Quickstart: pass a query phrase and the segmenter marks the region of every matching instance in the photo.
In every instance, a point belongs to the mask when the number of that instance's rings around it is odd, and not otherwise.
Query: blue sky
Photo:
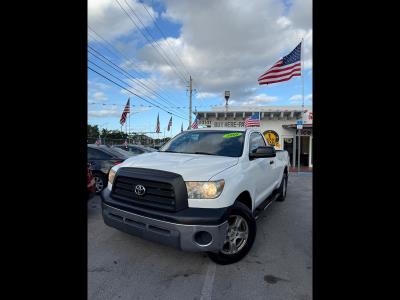
[[[211,1],[208,8],[204,1],[197,2],[172,0],[156,1],[118,0],[145,34],[150,32],[157,42],[150,45],[115,0],[89,0],[89,41],[90,51],[88,55],[90,67],[147,99],[151,104],[129,93],[88,69],[88,123],[109,129],[120,129],[119,119],[129,96],[131,100],[130,130],[137,132],[155,131],[157,114],[160,114],[161,132],[162,137],[171,115],[154,105],[163,106],[166,110],[174,113],[172,131],[166,132],[166,136],[172,136],[179,132],[182,124],[185,129],[188,125],[188,97],[187,86],[176,73],[188,79],[186,75],[192,75],[194,85],[193,110],[211,110],[213,105],[222,105],[224,101],[223,94],[225,90],[231,90],[231,105],[301,105],[302,82],[300,77],[295,77],[288,81],[271,85],[258,86],[257,77],[284,55],[288,54],[300,41],[301,37],[305,37],[304,54],[305,67],[304,74],[304,93],[306,98],[305,105],[312,105],[312,55],[311,1],[267,1],[255,0],[249,5],[244,1],[223,1],[219,2]],[[156,28],[153,20],[144,9],[144,4],[169,41],[166,41]],[[165,63],[159,52],[173,62],[176,69]],[[141,84],[130,79],[125,72],[140,80]],[[107,65],[105,61],[116,65]],[[132,12],[136,13],[139,19]]]

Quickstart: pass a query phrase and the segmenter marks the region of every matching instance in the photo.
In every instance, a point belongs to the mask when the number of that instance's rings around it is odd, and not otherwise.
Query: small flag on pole
[[[192,125],[191,126],[192,129],[197,129],[198,127],[198,121],[199,119],[198,114],[197,114],[195,119]]]
[[[120,119],[120,122],[121,126],[124,125],[124,124],[126,121],[127,114],[130,113],[130,99],[129,97],[125,107]]]
[[[183,124],[182,122],[181,128],[181,132],[183,132]]]
[[[295,76],[301,76],[301,43],[299,43],[295,49],[287,55],[277,62],[267,71],[258,78],[259,85],[270,84],[289,80]]]
[[[156,129],[156,133],[160,133],[160,124],[159,119],[159,115],[158,113],[157,120]]]
[[[260,114],[261,113],[258,112],[254,113],[249,117],[245,119],[245,127],[260,127]]]
[[[172,115],[171,117],[168,124],[167,131],[170,131],[170,129],[172,126]]]

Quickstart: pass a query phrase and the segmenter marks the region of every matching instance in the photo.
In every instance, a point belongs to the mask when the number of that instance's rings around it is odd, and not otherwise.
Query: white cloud
[[[104,101],[108,99],[106,95],[102,92],[94,92],[92,98],[93,96],[94,101]]]
[[[200,92],[196,94],[196,99],[203,99],[216,97],[219,96],[215,93],[201,92]]]
[[[298,94],[296,95],[294,95],[289,98],[289,100],[295,100],[293,101],[301,100],[302,99],[302,95]]]
[[[302,102],[302,95],[298,94],[296,95],[294,95],[289,98],[290,102],[290,104],[296,105],[297,104],[301,104]],[[311,94],[305,95],[305,97],[304,98],[306,103],[311,103],[312,101],[312,92]]]
[[[278,100],[278,97],[274,96],[270,96],[266,94],[261,94],[254,96],[250,97],[249,102],[260,103],[267,103],[274,102]]]
[[[110,87],[110,85],[105,83],[95,81],[91,80],[89,80],[88,83],[88,88],[91,89],[98,89],[102,90],[109,89]]]
[[[274,96],[270,96],[266,94],[263,93],[261,94],[249,97],[247,100],[243,101],[241,101],[233,100],[228,103],[231,105],[245,106],[254,105],[265,105],[269,103],[278,101],[279,99],[278,97]]]
[[[257,83],[258,76],[279,59],[293,49],[304,36],[303,58],[306,71],[312,69],[312,0],[293,0],[287,14],[284,13],[285,9],[283,2],[275,0],[254,0],[250,1],[238,0],[209,0],[195,1],[165,0],[166,11],[160,17],[182,25],[178,37],[169,37],[167,41],[163,39],[157,42],[179,68],[178,72],[186,73],[177,58],[170,50],[171,45],[194,79],[194,87],[202,91],[196,95],[196,99],[203,99],[214,95],[223,97],[223,91],[231,90],[231,101],[262,103],[253,96],[260,88]],[[118,47],[133,48],[139,44],[134,41],[136,36],[143,40],[132,23],[114,0],[89,0],[89,25],[114,44],[118,38],[129,34],[131,39]],[[185,85],[181,82],[174,69],[170,67],[151,45],[148,44],[134,52],[141,62],[139,69],[152,74],[159,81],[171,88],[187,89]],[[142,18],[146,26],[152,25],[152,21],[138,0],[126,0]],[[148,10],[157,18],[157,13],[148,6]],[[126,7],[125,0],[119,0],[122,5]]]
[[[113,40],[122,36],[126,36],[132,32],[137,30],[133,23],[115,0],[88,0],[88,22],[89,26],[105,39],[109,40]],[[131,16],[138,26],[142,26],[141,25],[132,12],[129,7],[130,6],[139,17],[145,26],[149,26],[152,22],[151,18],[138,0],[127,0],[129,6],[125,2],[125,0],[118,0],[121,5]],[[154,18],[157,17],[157,13],[149,6],[145,5],[147,9]]]
[[[286,28],[293,23],[286,17],[282,16],[283,17],[279,17],[276,22],[281,28]]]
[[[109,108],[98,110],[94,110],[88,111],[88,116],[91,117],[117,117],[121,116],[121,110],[118,110],[117,107],[111,107],[113,108]]]
[[[88,102],[102,102],[108,100],[108,99],[107,95],[102,91],[109,89],[110,85],[104,83],[91,80],[89,80],[88,83]]]
[[[302,28],[311,28],[312,26],[312,0],[293,0],[290,9],[288,16],[292,21],[295,26]]]
[[[311,12],[311,1],[302,4],[300,0],[294,2],[287,16],[283,16],[284,7],[282,2],[274,0],[255,0],[251,1],[227,0],[216,1],[212,0],[195,1],[165,0],[166,6],[166,12],[161,16],[175,22],[182,24],[180,36],[176,38],[169,38],[168,42],[174,49],[184,63],[194,79],[194,86],[200,88],[202,92],[220,95],[225,90],[231,90],[231,100],[244,101],[254,95],[258,76],[281,57],[293,49],[304,36],[304,65],[306,70],[312,67],[311,53],[312,43]],[[149,44],[142,49],[138,51],[139,58],[147,64],[148,69],[159,72],[162,76],[170,80],[171,84],[177,84],[177,76],[172,68],[168,66],[155,50]],[[163,39],[158,43],[167,50],[167,43]]]
[[[120,117],[122,113],[123,109],[122,105],[121,107],[115,105],[111,107],[98,110],[92,110],[88,111],[88,116],[91,117],[103,118],[106,117]],[[152,109],[151,107],[139,106],[132,109],[132,117],[133,119],[135,113],[139,113],[148,111]]]

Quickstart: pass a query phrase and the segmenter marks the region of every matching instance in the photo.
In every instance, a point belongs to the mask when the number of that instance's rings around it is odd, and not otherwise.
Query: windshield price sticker
[[[238,137],[242,135],[243,134],[239,132],[235,132],[233,133],[225,134],[224,133],[223,138],[229,138]]]

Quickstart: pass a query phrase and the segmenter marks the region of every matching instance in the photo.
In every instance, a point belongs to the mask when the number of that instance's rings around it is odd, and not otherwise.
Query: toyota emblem
[[[136,185],[135,188],[135,194],[138,194],[136,195],[141,196],[145,194],[146,190],[144,186],[142,185]]]

